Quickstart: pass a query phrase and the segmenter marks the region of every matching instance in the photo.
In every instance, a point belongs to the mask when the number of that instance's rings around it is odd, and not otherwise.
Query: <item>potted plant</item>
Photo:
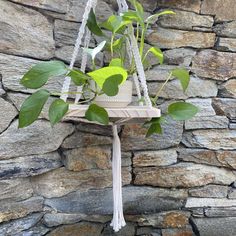
[[[106,107],[124,107],[131,103],[132,97],[132,84],[129,80],[137,71],[134,61],[134,57],[130,54],[128,49],[127,40],[130,36],[135,34],[135,38],[136,42],[139,46],[139,52],[143,65],[148,69],[148,61],[147,57],[150,52],[156,57],[161,65],[164,60],[163,53],[159,48],[151,47],[145,52],[144,50],[145,40],[145,36],[150,25],[154,23],[161,15],[174,14],[174,12],[168,10],[160,12],[145,19],[143,8],[136,0],[131,1],[135,11],[130,10],[120,15],[112,15],[104,22],[98,23],[93,10],[90,12],[87,26],[92,33],[98,37],[101,42],[98,46],[93,49],[86,48],[84,49],[91,57],[93,67],[91,71],[84,73],[76,68],[70,69],[63,62],[57,61],[42,62],[34,66],[25,74],[21,80],[21,84],[27,88],[32,89],[37,89],[37,91],[27,98],[21,106],[19,117],[19,127],[22,128],[32,124],[39,116],[45,104],[50,96],[61,96],[60,93],[53,93],[42,88],[51,77],[62,76],[70,76],[75,86],[82,86],[81,95],[82,99],[78,104],[90,104],[84,117],[90,121],[95,121],[107,126],[109,119]],[[144,124],[148,129],[147,136],[157,133],[161,133],[161,123],[165,120],[165,116],[170,116],[176,120],[184,120],[192,118],[199,110],[194,105],[184,102],[175,102],[168,106],[168,114],[159,118],[153,118]],[[70,101],[66,102],[58,97],[56,97],[49,109],[49,118],[52,125],[56,124],[65,116],[68,111]],[[157,92],[155,97],[150,98],[155,107],[160,93],[169,80],[174,77],[180,80],[184,92],[187,88],[190,80],[189,72],[184,69],[176,69],[171,71],[165,82]],[[96,55],[102,51],[108,51],[110,54],[110,63],[101,68],[98,68],[95,61]],[[142,96],[139,102],[143,102]],[[136,25],[136,31],[133,30]]]

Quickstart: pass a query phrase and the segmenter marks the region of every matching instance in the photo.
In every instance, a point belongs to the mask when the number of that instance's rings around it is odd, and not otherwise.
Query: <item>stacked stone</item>
[[[123,178],[124,210],[128,225],[115,235],[109,225],[112,212],[111,141],[111,128],[83,123],[61,123],[52,128],[48,122],[47,109],[42,112],[41,119],[30,127],[21,130],[17,129],[17,114],[22,102],[30,91],[18,84],[21,77],[33,64],[43,60],[58,59],[69,62],[86,0],[54,0],[36,1],[14,0],[0,0],[0,190],[0,235],[22,235],[79,236],[113,235],[132,236],[137,235],[188,236],[192,235],[209,236],[219,235],[232,236],[236,234],[236,82],[236,7],[234,0],[225,0],[223,5],[221,0],[142,0],[148,15],[152,12],[162,9],[175,9],[176,15],[163,17],[148,32],[146,43],[163,48],[165,55],[165,65],[157,65],[155,58],[150,57],[152,68],[146,72],[151,95],[161,86],[171,68],[184,67],[190,70],[192,79],[186,93],[182,93],[178,80],[171,80],[161,94],[160,105],[163,113],[172,100],[184,100],[197,105],[201,110],[195,118],[184,123],[169,120],[168,124],[164,124],[164,135],[144,139],[145,130],[138,125],[125,125],[121,130],[123,157]],[[117,7],[114,0],[101,0],[98,5],[97,14],[101,20],[110,15]],[[60,91],[62,79],[50,80],[47,87],[51,91]],[[97,59],[102,65],[107,58],[102,52]],[[91,43],[91,48],[98,43],[98,39],[94,38]],[[78,57],[77,66],[82,58]]]

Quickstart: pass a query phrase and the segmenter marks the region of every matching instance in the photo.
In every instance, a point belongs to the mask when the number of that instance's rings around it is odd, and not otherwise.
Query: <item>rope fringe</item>
[[[121,148],[120,139],[118,133],[117,125],[113,125],[112,127],[113,131],[113,155],[112,164],[113,184],[113,218],[111,224],[110,224],[113,228],[115,232],[117,232],[123,227],[126,225],[124,218],[123,211],[122,189],[121,165]]]
[[[113,124],[112,126],[113,134],[113,155],[112,164],[113,186],[113,218],[111,224],[115,232],[117,232],[126,225],[123,213],[122,186],[121,161],[121,146],[120,139],[118,134],[117,125]],[[148,95],[148,90],[144,70],[140,56],[138,46],[134,34],[134,30],[132,26],[130,26],[127,33],[130,33],[130,37],[127,41],[127,50],[129,55],[130,63],[133,55],[136,66],[138,72],[133,75],[135,85],[139,99],[141,99],[140,85],[143,91],[146,105],[150,107],[152,106],[151,100]],[[97,0],[88,0],[83,17],[75,45],[69,69],[73,69],[76,59],[82,43],[82,39],[84,38],[84,46],[85,48],[89,47],[89,43],[91,38],[91,33],[86,26],[90,11],[95,8],[97,4]],[[62,93],[61,97],[65,102],[67,99],[71,81],[71,77],[66,77],[64,81],[63,86],[61,92]],[[117,0],[119,8],[119,13],[126,12],[128,11],[128,5],[126,0]],[[82,56],[81,70],[85,72],[87,61],[87,53],[83,51]],[[80,99],[81,95],[77,94],[75,100],[76,104]],[[78,93],[82,91],[82,88],[80,85],[77,89]],[[141,101],[139,105],[144,105]]]

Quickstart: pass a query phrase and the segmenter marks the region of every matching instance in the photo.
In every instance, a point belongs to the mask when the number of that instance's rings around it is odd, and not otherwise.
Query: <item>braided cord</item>
[[[119,7],[119,11],[120,13],[125,12],[127,12],[129,8],[127,2],[124,0],[117,0],[118,5]]]
[[[87,63],[88,55],[86,51],[87,50],[83,50],[82,56],[81,69],[82,72],[85,72]],[[91,38],[91,33],[89,29],[87,27],[86,31],[85,42],[84,48],[88,48],[89,46],[89,45]],[[78,86],[77,88],[77,92],[75,100],[75,104],[76,103],[80,100],[81,96],[81,93],[83,89],[83,86]]]
[[[134,36],[134,31],[133,26],[130,25],[129,27],[130,33],[130,37],[131,47],[132,51],[136,66],[139,76],[141,82],[141,86],[143,90],[145,102],[148,107],[152,107],[152,104],[148,93],[148,89],[146,81],[146,77],[143,66],[140,56],[136,39]]]
[[[90,11],[93,6],[98,1],[96,0],[88,0],[85,10],[80,28],[76,42],[69,68],[69,69],[73,69],[74,63],[75,65],[76,58],[78,54],[80,47],[81,47],[82,39],[84,35],[86,26]],[[71,78],[67,76],[65,79],[61,92],[61,94],[62,94],[60,98],[65,101],[66,101],[68,97],[69,87],[70,89]]]

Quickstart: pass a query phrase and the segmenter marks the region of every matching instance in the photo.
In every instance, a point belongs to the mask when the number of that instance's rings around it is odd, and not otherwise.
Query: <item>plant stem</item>
[[[136,34],[136,39],[138,43],[139,40],[139,23],[137,23],[136,30],[137,31]]]
[[[142,63],[144,63],[145,60],[149,52],[150,51],[147,51],[142,59]]]
[[[77,94],[83,94],[80,92],[70,92],[56,93],[52,92],[51,95],[54,96],[61,96],[63,94],[74,94],[72,95]]]
[[[111,49],[110,47],[111,52],[111,56],[113,59],[113,53],[114,55],[113,48],[114,38],[114,34],[112,34],[111,39]]]
[[[142,29],[141,39],[140,46],[140,56],[142,59],[144,47],[145,33],[145,29]]]
[[[96,66],[94,58],[92,61],[93,71],[96,70]]]
[[[157,101],[161,92],[171,78],[172,76],[172,72],[171,72],[166,80],[162,85],[161,87],[158,91],[156,95],[153,99],[153,103],[154,101],[155,105]]]

